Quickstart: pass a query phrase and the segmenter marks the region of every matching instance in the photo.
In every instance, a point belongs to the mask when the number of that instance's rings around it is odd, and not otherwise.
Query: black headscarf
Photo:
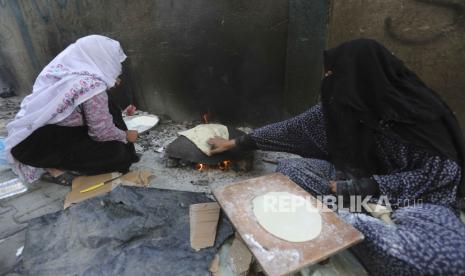
[[[331,71],[332,75],[326,76],[322,83],[321,94],[323,110],[326,121],[329,153],[332,161],[338,169],[359,177],[366,177],[375,174],[388,174],[376,152],[376,133],[380,132],[402,142],[411,144],[428,152],[454,160],[464,169],[465,144],[462,132],[455,116],[438,94],[428,87],[396,57],[382,45],[374,40],[364,39],[356,39],[324,52],[324,61],[325,71]],[[463,177],[458,191],[460,196],[465,196],[465,186]]]

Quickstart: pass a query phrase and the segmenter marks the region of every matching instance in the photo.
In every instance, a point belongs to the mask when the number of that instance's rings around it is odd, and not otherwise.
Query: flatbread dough
[[[286,192],[270,192],[253,199],[253,212],[259,224],[267,231],[273,235],[281,239],[292,242],[302,242],[311,240],[319,236],[322,228],[322,221],[321,216],[317,208],[311,204],[311,202],[302,197]]]
[[[229,139],[229,133],[227,127],[223,125],[219,124],[201,124],[191,129],[177,133],[184,136],[194,143],[202,152],[211,157],[211,146],[207,143],[210,138],[214,138],[216,136],[226,139]]]

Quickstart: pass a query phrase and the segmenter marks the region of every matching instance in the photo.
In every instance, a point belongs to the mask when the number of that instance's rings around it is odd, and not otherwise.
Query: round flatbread
[[[303,197],[286,192],[270,192],[253,199],[253,212],[259,224],[267,231],[273,235],[281,239],[292,242],[303,242],[311,240],[315,238],[320,234],[322,226],[322,221],[321,216],[317,208],[311,204],[311,202]]]
[[[179,132],[177,133],[184,136],[194,143],[200,150],[208,156],[211,156],[211,145],[208,144],[208,139],[216,137],[220,137],[224,139],[229,139],[229,134],[228,129],[225,125],[217,124],[202,124],[195,127],[185,131]]]

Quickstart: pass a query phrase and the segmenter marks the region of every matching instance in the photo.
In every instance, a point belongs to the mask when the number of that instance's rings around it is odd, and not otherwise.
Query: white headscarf
[[[101,35],[91,35],[79,39],[69,46],[56,57],[44,68],[35,81],[32,93],[22,101],[20,110],[13,121],[7,125],[8,136],[5,141],[5,149],[7,160],[12,164],[17,163],[11,154],[11,149],[25,139],[36,130],[44,125],[58,123],[70,115],[77,106],[94,96],[114,86],[117,78],[121,74],[122,68],[121,64],[126,58],[119,42]]]

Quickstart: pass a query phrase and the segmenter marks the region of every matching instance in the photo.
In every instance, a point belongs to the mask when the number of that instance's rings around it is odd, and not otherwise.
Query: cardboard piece
[[[209,266],[209,270],[212,274],[214,276],[219,276],[220,267],[220,257],[217,253],[212,261]]]
[[[129,186],[143,187],[147,187],[149,185],[152,174],[151,172],[147,171],[131,171],[133,172],[129,172],[121,177],[121,179],[122,185]]]
[[[145,187],[147,187],[150,179],[151,173],[147,171],[134,171],[123,175],[120,173],[110,173],[92,176],[81,176],[77,177],[73,180],[71,190],[67,195],[64,202],[64,210],[73,204],[74,204],[85,200],[91,198],[102,195],[109,192],[119,185]],[[91,188],[95,187],[101,183],[105,184],[93,189]],[[92,189],[87,192],[82,192],[89,188]]]
[[[253,259],[253,255],[252,254],[236,231],[235,237],[232,243],[229,253],[229,265],[232,271],[237,275],[245,276],[249,270]]]
[[[261,266],[267,275],[286,275],[323,260],[362,241],[364,237],[359,231],[339,218],[335,213],[280,172],[268,175],[243,181],[215,189],[213,193],[218,202],[242,239]],[[252,199],[269,192],[288,192],[305,198],[311,201],[314,206],[318,206],[322,221],[322,230],[319,236],[312,240],[304,242],[291,242],[280,239],[266,231],[257,221],[253,212]]]
[[[203,203],[190,205],[189,213],[190,215],[190,237],[191,247],[196,250],[208,247],[213,246],[215,241],[216,236],[216,232],[219,219],[220,207],[217,202],[212,202],[208,203]]]

